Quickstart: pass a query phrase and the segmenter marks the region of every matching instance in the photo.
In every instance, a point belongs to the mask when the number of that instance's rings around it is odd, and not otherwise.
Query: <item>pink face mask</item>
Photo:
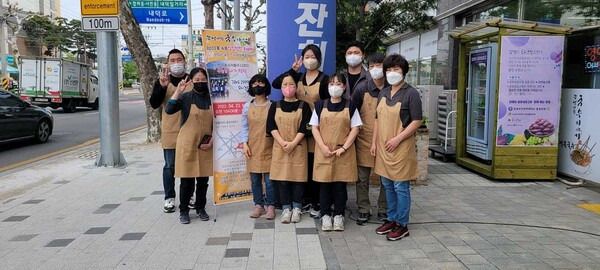
[[[283,87],[282,92],[283,96],[287,98],[291,98],[295,97],[296,90],[295,87],[292,86],[288,86],[284,88]]]

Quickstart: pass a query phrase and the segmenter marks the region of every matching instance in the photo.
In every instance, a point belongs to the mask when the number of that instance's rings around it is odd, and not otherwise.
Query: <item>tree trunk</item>
[[[204,7],[205,27],[205,29],[214,29],[214,5],[212,0],[203,0],[201,1]]]
[[[155,82],[158,78],[158,72],[150,49],[142,33],[139,25],[134,16],[127,0],[120,0],[120,21],[121,31],[125,41],[140,74],[141,87],[145,102],[147,118],[147,142],[156,142],[160,141],[161,129],[160,130],[162,107],[156,110],[152,109],[149,100]]]

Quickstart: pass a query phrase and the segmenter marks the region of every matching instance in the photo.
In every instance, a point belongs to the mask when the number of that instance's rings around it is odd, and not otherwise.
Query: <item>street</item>
[[[53,133],[47,143],[39,144],[29,140],[0,145],[0,168],[24,161],[80,144],[89,140],[99,137],[99,111],[94,111],[87,108],[78,108],[77,112],[73,113],[65,113],[60,109],[52,110],[54,117],[54,126]],[[140,95],[120,96],[120,130],[125,131],[145,125],[146,121],[146,117],[143,96]]]

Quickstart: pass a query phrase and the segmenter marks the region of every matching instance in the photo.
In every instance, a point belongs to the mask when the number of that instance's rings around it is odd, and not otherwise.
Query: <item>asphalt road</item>
[[[37,144],[32,141],[23,141],[0,145],[0,168],[11,165],[80,144],[92,139],[99,137],[99,112],[91,110],[87,108],[78,108],[77,112],[73,113],[65,113],[60,109],[52,110],[54,117],[54,127],[53,134],[45,144]],[[120,130],[124,131],[136,128],[146,124],[146,115],[144,102],[142,95],[135,95],[131,96],[121,96],[119,108]]]

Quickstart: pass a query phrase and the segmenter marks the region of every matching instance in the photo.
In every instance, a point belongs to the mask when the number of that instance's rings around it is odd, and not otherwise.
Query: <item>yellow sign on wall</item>
[[[85,16],[106,15],[119,15],[119,0],[81,0],[81,15]]]

